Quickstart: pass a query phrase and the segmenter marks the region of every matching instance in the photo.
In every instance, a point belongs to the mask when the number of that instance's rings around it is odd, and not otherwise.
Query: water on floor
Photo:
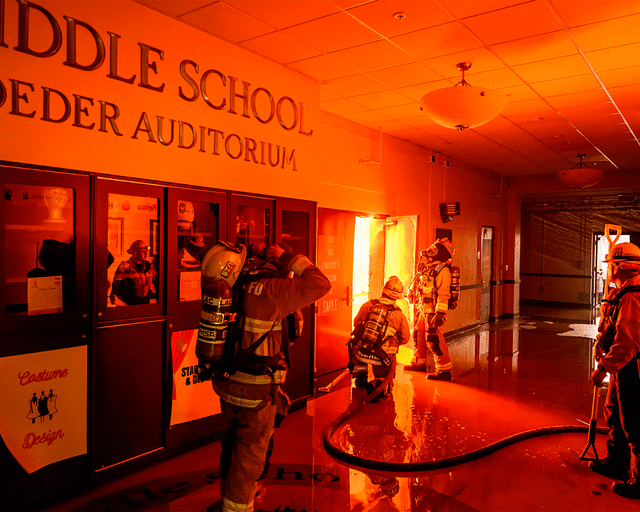
[[[275,449],[267,476],[260,481],[254,510],[267,512],[504,511],[640,511],[640,502],[613,495],[610,480],[588,470],[588,458],[605,455],[606,436],[598,433],[591,447],[587,432],[594,398],[589,376],[593,368],[592,347],[597,327],[583,319],[559,318],[550,321],[535,315],[495,322],[448,340],[453,363],[453,381],[428,381],[423,373],[405,371],[399,363],[392,395],[358,407],[363,397],[345,377],[326,393],[317,392],[304,408],[290,414],[276,434]],[[219,443],[213,443],[53,506],[48,510],[127,511],[203,511],[220,497],[218,467]],[[599,426],[603,428],[602,405],[606,389],[599,390]],[[317,383],[325,387],[338,373]]]

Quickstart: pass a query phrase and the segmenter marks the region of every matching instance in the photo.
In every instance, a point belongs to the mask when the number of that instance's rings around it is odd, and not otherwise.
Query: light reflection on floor
[[[459,456],[520,432],[553,426],[589,424],[593,389],[589,381],[594,326],[574,321],[548,321],[533,316],[493,323],[448,341],[453,363],[453,382],[427,381],[422,373],[405,372],[400,364],[392,397],[362,407],[341,424],[333,437],[342,450],[365,460],[400,463],[434,461]],[[284,512],[481,511],[559,511],[640,510],[640,503],[613,495],[610,489],[612,481],[591,472],[578,456],[587,444],[587,433],[566,433],[541,436],[511,444],[477,460],[446,468],[407,474],[387,472],[347,464],[327,454],[323,446],[323,431],[332,421],[346,411],[353,397],[347,378],[327,394],[318,393],[302,410],[292,412],[276,435],[276,447],[267,478],[260,481],[255,510]],[[51,510],[100,510],[203,511],[220,496],[216,470],[219,446],[217,442],[80,496]],[[599,455],[605,455],[605,436],[598,435],[595,443]],[[180,492],[162,492],[181,482]],[[317,383],[325,386],[335,375]],[[601,398],[599,426],[603,425]]]

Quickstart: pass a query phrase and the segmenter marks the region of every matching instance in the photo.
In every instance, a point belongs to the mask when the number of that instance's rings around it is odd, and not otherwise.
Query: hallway
[[[353,467],[330,456],[323,445],[323,433],[329,424],[347,410],[350,399],[349,379],[344,379],[328,393],[317,393],[303,409],[291,413],[276,434],[275,449],[267,477],[261,480],[254,510],[268,512],[465,511],[640,511],[640,503],[611,493],[611,480],[591,472],[579,456],[588,444],[587,432],[593,397],[589,376],[591,371],[591,350],[597,327],[582,320],[544,320],[532,310],[518,319],[497,321],[448,340],[453,362],[453,382],[426,381],[423,373],[405,372],[399,363],[393,396],[363,406],[338,426],[331,443],[365,463],[366,468]],[[220,496],[217,476],[219,443],[213,443],[46,509],[52,511],[203,511]],[[467,455],[518,433],[568,425],[585,427],[583,431],[538,435],[506,445],[475,460],[466,461]],[[390,463],[410,464],[435,465],[435,469],[397,473],[379,472]],[[598,434],[595,444],[598,455],[604,458],[606,437]],[[603,427],[602,410],[606,386],[600,390],[598,426]],[[460,463],[438,468],[438,461],[460,456]]]

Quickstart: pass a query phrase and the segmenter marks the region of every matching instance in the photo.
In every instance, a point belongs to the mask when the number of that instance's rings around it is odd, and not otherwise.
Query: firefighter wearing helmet
[[[281,388],[285,380],[289,364],[286,350],[290,330],[286,320],[292,314],[318,300],[331,290],[330,280],[305,255],[293,252],[286,246],[275,244],[265,248],[264,244],[252,245],[247,251],[241,243],[235,246],[218,244],[207,253],[202,263],[204,299],[198,341],[210,345],[213,350],[198,353],[199,367],[215,366],[221,363],[212,380],[215,393],[220,397],[222,415],[232,427],[223,440],[220,460],[222,491],[222,499],[209,508],[215,511],[236,511],[253,510],[257,481],[262,474],[277,418],[285,414],[290,400]],[[217,320],[227,318],[228,312],[213,309],[227,306],[230,296],[220,280],[233,287],[233,308],[237,314],[230,335],[216,334],[222,324],[215,325]],[[226,340],[219,361],[215,352],[217,341]],[[230,352],[233,366],[228,366]]]
[[[205,247],[205,243],[203,235],[199,233],[195,233],[187,237],[183,247],[179,250],[177,258],[179,271],[190,270],[200,270],[202,257],[200,250]]]
[[[435,380],[451,380],[451,360],[448,349],[445,343],[443,326],[446,319],[449,307],[451,279],[451,264],[455,249],[447,237],[436,240],[428,249],[422,251],[415,276],[409,294],[410,301],[415,303],[416,319],[414,327],[414,353],[411,365],[404,366],[404,370],[417,371],[426,371],[427,349],[433,353],[435,365],[435,373],[427,373],[427,378]],[[418,336],[418,332],[424,329],[425,334],[424,338]]]
[[[405,315],[395,301],[403,298],[403,284],[397,276],[392,276],[386,282],[383,288],[381,297],[367,302],[361,306],[354,320],[354,327],[349,344],[349,353],[350,357],[349,368],[356,387],[365,389],[369,395],[381,385],[386,386],[372,401],[389,394],[392,389],[393,375],[398,347],[407,343],[410,336],[409,324]],[[372,368],[374,378],[373,382],[368,382],[368,368],[370,364]]]
[[[621,480],[613,483],[613,492],[625,497],[640,499],[640,409],[637,404],[640,394],[640,249],[632,243],[622,243],[614,246],[607,257],[609,280],[615,287],[602,305],[602,318],[594,351],[598,365],[591,375],[593,385],[601,387],[608,372],[610,378],[604,409],[605,420],[609,430],[609,438],[607,442],[607,456],[603,459],[590,461],[589,468],[598,473]]]
[[[135,240],[126,252],[131,255],[129,259],[120,263],[117,268],[115,273],[110,296],[111,305],[128,305],[149,304],[156,296],[156,289],[157,273],[155,267],[148,261],[149,247],[143,240]]]

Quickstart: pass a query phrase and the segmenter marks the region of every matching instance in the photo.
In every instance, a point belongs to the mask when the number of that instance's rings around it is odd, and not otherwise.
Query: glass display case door
[[[0,209],[1,237],[0,259],[3,277],[0,281],[0,333],[17,332],[50,329],[55,332],[75,326],[91,326],[91,304],[89,290],[90,233],[89,222],[89,177],[58,172],[48,172],[0,166],[0,176],[3,180],[5,193],[3,208]],[[60,347],[48,344],[46,339],[34,339],[30,346],[2,347],[2,354],[33,352]],[[68,340],[65,347],[80,344],[77,340]]]
[[[227,230],[227,194],[222,192],[214,192],[176,188],[170,188],[168,194],[167,227],[167,301],[169,314],[195,312],[199,315],[201,307],[201,261],[208,251],[221,240],[226,240]]]
[[[315,254],[316,250],[315,241],[316,203],[304,201],[277,199],[276,204],[276,242],[289,246],[295,252],[303,253],[315,263]],[[290,349],[291,367],[288,371],[286,380],[283,388],[293,402],[300,401],[313,394],[315,328],[313,304],[302,309],[303,321],[303,328],[301,336]]]
[[[97,178],[94,209],[95,213],[95,282],[97,319],[98,323],[109,320],[160,315],[164,313],[163,300],[164,274],[163,270],[164,224],[163,205],[164,187]]]
[[[231,194],[229,200],[229,229],[228,234],[230,242],[244,244],[247,248],[254,244],[263,243],[267,247],[274,242],[274,201],[260,198]]]

